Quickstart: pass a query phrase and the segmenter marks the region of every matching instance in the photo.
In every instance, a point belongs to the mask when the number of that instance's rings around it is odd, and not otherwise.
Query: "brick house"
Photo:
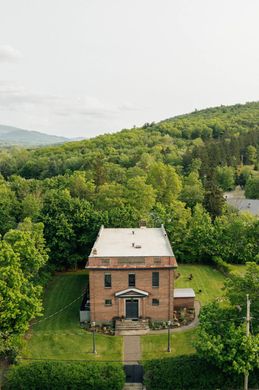
[[[158,228],[149,228],[145,227],[135,228],[104,228],[102,225],[85,267],[89,270],[90,300],[90,320],[97,322],[109,322],[116,318],[136,319],[149,317],[153,320],[173,320],[174,280],[174,271],[178,266],[164,227]]]

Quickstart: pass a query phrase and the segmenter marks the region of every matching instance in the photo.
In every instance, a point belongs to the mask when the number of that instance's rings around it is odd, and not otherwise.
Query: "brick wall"
[[[175,309],[180,308],[186,307],[187,308],[193,308],[194,306],[194,298],[190,298],[186,297],[187,298],[174,298],[174,307]]]
[[[128,283],[128,273],[135,273],[136,277],[136,283],[135,288],[148,292],[149,296],[145,298],[140,298],[139,307],[140,315],[144,317],[150,317],[155,320],[167,320],[168,318],[172,319],[173,313],[173,285],[174,273],[173,269],[156,269],[159,273],[159,288],[152,287],[152,269],[116,270],[93,270],[89,269],[90,285],[90,299],[91,321],[101,321],[99,322],[111,321],[113,317],[125,315],[125,298],[116,298],[115,293],[129,288]],[[104,274],[109,272],[112,276],[112,288],[104,288]],[[152,300],[154,298],[159,299],[159,306],[152,306]],[[112,299],[112,306],[105,306],[105,299]]]

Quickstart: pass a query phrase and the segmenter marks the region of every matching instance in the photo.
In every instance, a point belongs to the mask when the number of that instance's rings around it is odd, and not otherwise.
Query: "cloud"
[[[20,52],[9,45],[0,45],[0,63],[14,63],[18,61],[22,56]]]
[[[0,110],[17,111],[26,111],[30,113],[35,112],[43,115],[45,114],[58,117],[77,117],[100,118],[100,119],[117,116],[121,113],[128,110],[137,110],[132,105],[128,103],[117,105],[108,102],[104,102],[94,97],[86,96],[77,96],[79,97],[36,93],[14,83],[8,82],[0,81]]]

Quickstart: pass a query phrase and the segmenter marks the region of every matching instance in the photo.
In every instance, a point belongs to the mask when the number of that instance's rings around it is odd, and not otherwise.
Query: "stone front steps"
[[[124,386],[123,390],[143,390],[145,389],[141,383],[126,383]]]
[[[115,335],[143,335],[148,333],[149,329],[148,322],[141,321],[127,320],[124,320],[120,321],[116,321],[115,330]]]

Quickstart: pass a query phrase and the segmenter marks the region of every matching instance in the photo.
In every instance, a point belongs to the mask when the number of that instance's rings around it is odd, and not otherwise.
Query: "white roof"
[[[174,289],[174,298],[193,298],[195,297],[195,293],[193,289],[191,288],[178,288]]]
[[[171,246],[166,233],[164,227],[158,228],[148,228],[144,227],[138,228],[105,228],[102,226],[100,230],[96,241],[89,257],[135,257],[142,256],[140,257],[157,256],[174,256]]]
[[[245,199],[241,198],[227,197],[226,199],[227,203],[238,209],[240,211],[246,211],[256,216],[259,216],[259,200],[257,199]]]

